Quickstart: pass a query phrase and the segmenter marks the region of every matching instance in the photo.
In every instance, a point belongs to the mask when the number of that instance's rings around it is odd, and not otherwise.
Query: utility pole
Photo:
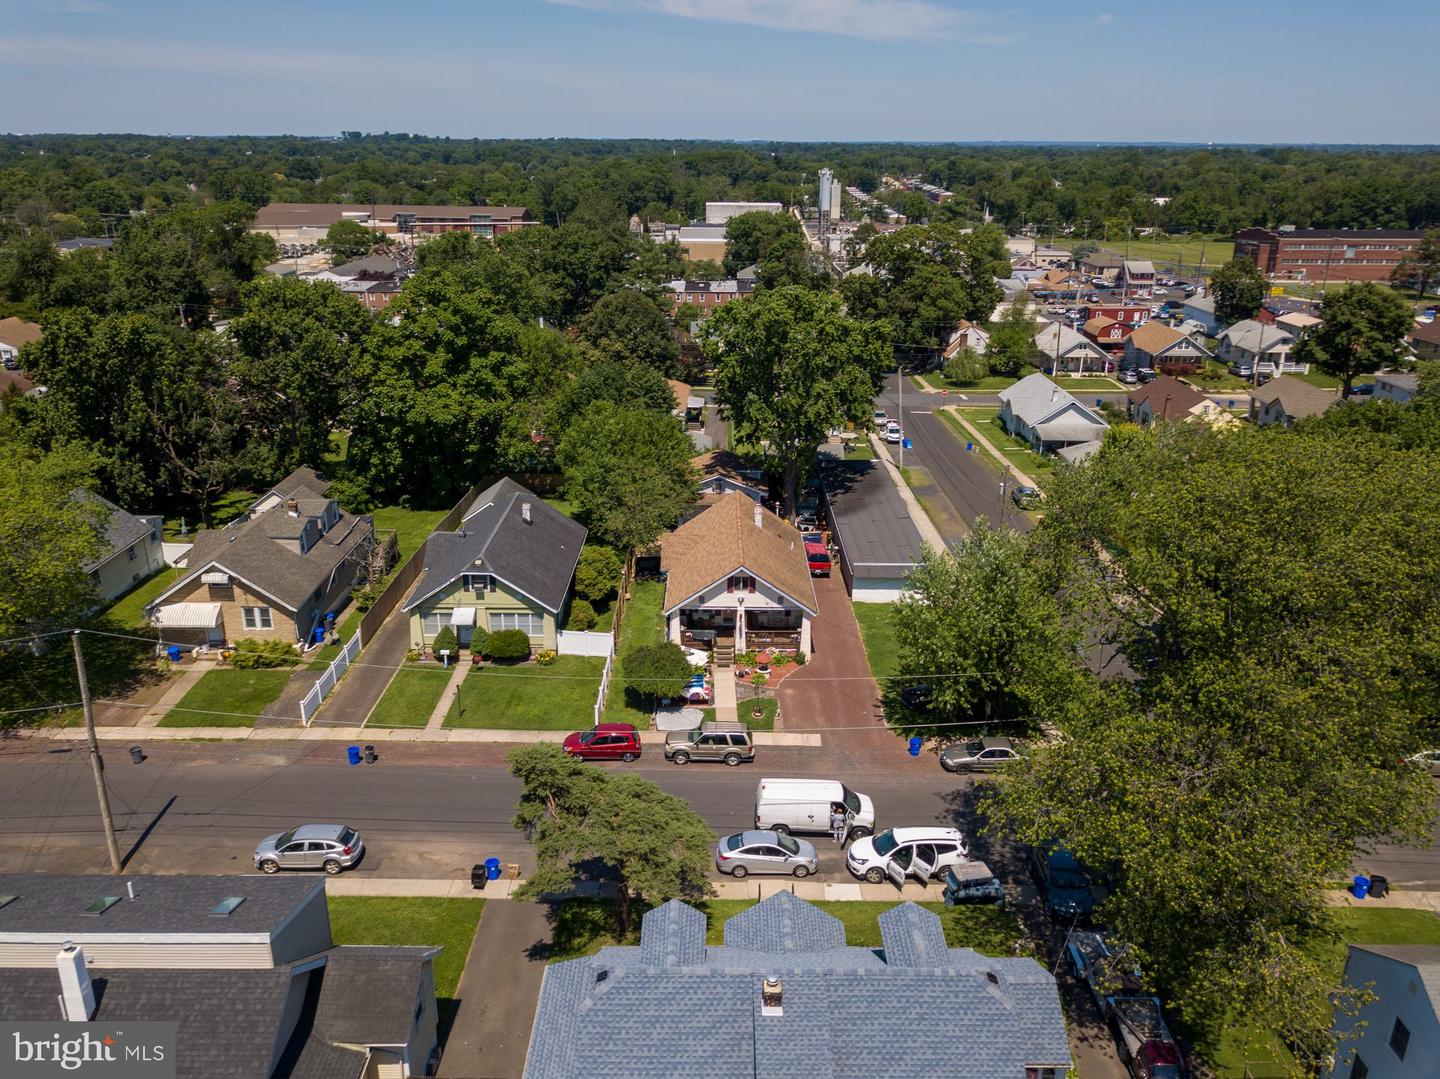
[[[123,872],[122,861],[114,827],[104,775],[104,768],[100,753],[96,734],[91,700],[79,629],[74,629],[71,633],[89,749],[91,766],[94,777],[102,822],[105,830],[107,847],[112,870],[116,874]]]
[[[903,360],[897,358],[898,408],[899,414],[897,421],[900,426],[901,438],[899,452],[899,468],[903,470],[904,464],[904,425],[903,392],[904,379],[903,368]]]

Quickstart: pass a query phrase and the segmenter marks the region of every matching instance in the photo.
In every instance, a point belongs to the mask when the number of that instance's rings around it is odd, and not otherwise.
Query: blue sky
[[[1062,5],[1029,0],[415,0],[381,3],[371,0],[0,0],[0,132],[333,133],[346,129],[486,137],[583,136],[828,140],[1060,140],[1415,143],[1439,141],[1434,73],[1440,3],[1435,0],[1217,0],[1159,5],[1090,0]]]

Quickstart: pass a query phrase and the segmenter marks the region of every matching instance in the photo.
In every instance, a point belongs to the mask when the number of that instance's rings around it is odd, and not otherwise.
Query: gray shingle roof
[[[1037,372],[1000,391],[998,396],[1002,402],[1010,405],[1011,412],[1026,425],[1033,428],[1068,408],[1074,408],[1098,421],[1100,429],[1106,426],[1101,418],[1044,375]]]
[[[151,526],[136,516],[122,509],[103,497],[77,488],[71,496],[76,502],[97,508],[97,517],[104,516],[102,539],[105,549],[100,558],[84,566],[85,572],[91,572],[117,554],[149,535]]]
[[[693,966],[703,961],[706,933],[706,917],[702,912],[676,900],[672,900],[647,912],[642,921],[641,962],[653,966]]]
[[[1288,375],[1282,375],[1251,391],[1252,398],[1263,405],[1278,401],[1286,415],[1296,419],[1322,413],[1338,401],[1336,392],[1315,386]]]
[[[725,946],[767,953],[820,951],[845,947],[844,926],[839,919],[796,897],[791,892],[781,891],[769,899],[730,918],[724,928]]]
[[[588,530],[554,508],[529,490],[505,477],[478,495],[462,519],[459,532],[434,532],[426,542],[423,571],[403,610],[410,611],[465,572],[492,574],[552,612],[558,612],[564,603]],[[522,506],[530,503],[531,522],[523,521]]]
[[[875,461],[852,461],[828,465],[822,478],[841,556],[849,567],[852,578],[891,578],[903,575],[921,560],[923,540],[913,519],[888,472]]]
[[[701,963],[660,968],[640,963],[641,948],[606,948],[595,956],[551,965],[545,972],[525,1070],[526,1079],[555,1079],[594,1074],[650,1079],[682,1075],[692,1079],[797,1075],[847,1079],[926,1079],[940,1073],[959,1079],[1023,1076],[1026,1065],[1068,1065],[1070,1053],[1054,979],[1032,959],[985,958],[968,949],[945,949],[937,916],[909,905],[884,916],[885,950],[838,946],[813,951],[737,949],[730,944],[732,924],[746,917],[736,935],[773,940],[768,931],[778,928],[784,940],[784,922],[804,923],[828,943],[834,934],[800,909],[810,905],[782,891],[726,924],[726,946],[706,948]],[[765,1015],[761,1007],[761,983],[769,976],[782,982],[782,1015]],[[904,1028],[903,1049],[894,1040],[897,1022]],[[905,1022],[920,1014],[924,1023]]]
[[[99,933],[242,934],[269,933],[314,892],[323,890],[323,883],[311,879],[250,876],[147,875],[134,877],[0,874],[0,894],[18,897],[0,909],[0,942],[10,933]],[[123,899],[98,916],[86,916],[81,913],[94,900],[106,896],[126,896],[126,881],[135,883],[136,900]],[[225,897],[243,896],[246,900],[226,917],[211,916],[210,911]]]

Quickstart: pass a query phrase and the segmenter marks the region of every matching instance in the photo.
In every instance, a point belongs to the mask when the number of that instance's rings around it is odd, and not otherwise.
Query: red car
[[[808,541],[804,545],[811,575],[827,577],[831,574],[832,565],[829,553],[823,543]]]
[[[633,761],[641,756],[642,749],[637,728],[631,724],[611,723],[601,723],[590,729],[569,734],[563,742],[563,749],[567,754],[585,759]]]

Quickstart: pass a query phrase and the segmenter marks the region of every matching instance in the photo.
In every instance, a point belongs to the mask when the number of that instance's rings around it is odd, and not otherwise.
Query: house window
[[[131,545],[127,550],[127,558],[130,562],[136,560],[136,553],[134,545]]]
[[[421,620],[422,635],[426,640],[433,639],[449,621],[450,611],[440,611],[422,615]]]
[[[1369,1071],[1368,1066],[1364,1061],[1357,1052],[1350,1074],[1350,1079],[1368,1079]]]
[[[752,593],[756,591],[755,580],[753,577],[746,575],[736,575],[728,579],[727,586],[727,592],[743,591]]]
[[[492,612],[489,616],[490,631],[494,633],[504,630],[519,629],[533,637],[543,636],[544,628],[544,617],[529,612]]]
[[[494,591],[495,587],[493,575],[485,574],[463,574],[462,579],[462,591],[481,593]]]
[[[244,629],[263,629],[268,630],[273,628],[271,608],[266,607],[242,607],[242,614]]]
[[[1062,1079],[1063,1069],[1045,1066],[1027,1066],[1026,1071],[1026,1079]]]
[[[1390,1048],[1394,1051],[1398,1059],[1404,1060],[1408,1046],[1410,1032],[1404,1023],[1397,1017],[1394,1022],[1389,1041]]]

